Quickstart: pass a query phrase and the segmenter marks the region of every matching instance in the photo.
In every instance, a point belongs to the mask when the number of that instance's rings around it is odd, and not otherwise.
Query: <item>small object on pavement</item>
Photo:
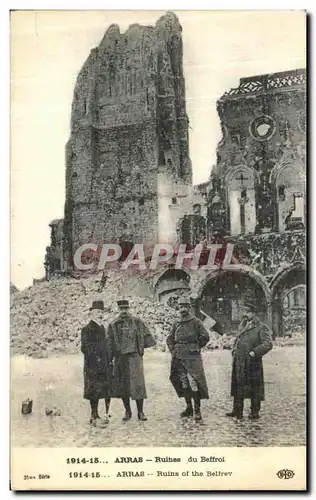
[[[24,416],[25,415],[32,413],[32,411],[33,401],[28,398],[22,402],[21,412]]]
[[[52,407],[46,407],[45,412],[47,416],[60,416],[61,414],[61,410],[54,406]]]

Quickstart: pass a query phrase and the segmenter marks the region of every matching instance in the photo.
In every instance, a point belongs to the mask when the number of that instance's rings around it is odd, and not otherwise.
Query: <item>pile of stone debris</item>
[[[102,291],[102,276],[93,276],[84,279],[62,278],[49,281],[41,281],[30,287],[17,293],[11,294],[11,353],[27,355],[33,357],[44,357],[66,353],[79,353],[81,328],[89,321],[89,308],[93,300],[102,299],[105,305],[105,320],[107,324],[114,319],[117,314],[116,300],[123,295],[123,290],[128,290],[124,297],[129,299],[132,313],[141,317],[149,327],[156,339],[157,343],[156,349],[163,351],[167,350],[165,340],[170,330],[172,324],[178,317],[177,311],[165,304],[161,304],[147,296],[139,297],[139,283],[145,283],[137,276],[131,277],[113,272],[108,275]],[[214,332],[210,332],[211,338],[207,348],[229,348],[232,339],[220,336]],[[143,289],[144,296],[147,290]]]
[[[100,292],[100,278],[92,277],[80,280],[68,278],[39,282],[35,285],[19,292],[11,295],[11,354],[23,354],[35,357],[46,357],[52,354],[65,353],[77,353],[80,348],[80,337],[81,329],[89,320],[89,308],[93,300],[102,299],[105,305],[105,319],[106,323],[110,322],[117,314],[116,300],[122,296],[122,277],[114,274],[108,277],[104,289]],[[157,340],[157,348],[163,349],[165,338],[178,313],[172,308],[145,297],[133,296],[130,291],[128,295],[123,295],[130,300],[131,312],[142,317],[149,327]]]

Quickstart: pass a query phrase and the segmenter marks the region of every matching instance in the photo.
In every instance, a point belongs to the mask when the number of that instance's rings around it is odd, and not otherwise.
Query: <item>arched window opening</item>
[[[270,284],[272,295],[272,323],[273,331],[275,336],[291,336],[298,331],[304,331],[306,327],[306,275],[305,263],[301,262],[296,262],[289,268],[281,269],[275,276]]]
[[[255,193],[254,178],[254,172],[250,169],[243,167],[229,176],[227,180],[227,185],[230,213],[230,222],[231,234],[234,235],[251,233],[255,232],[256,222]]]
[[[285,187],[284,185],[280,185],[278,188],[278,197],[280,201],[285,201]]]
[[[158,279],[155,285],[155,291],[156,295],[160,302],[169,303],[171,302],[173,307],[177,307],[178,297],[184,295],[189,295],[190,289],[190,276],[183,270],[178,270],[171,268],[162,273],[162,275]]]
[[[298,159],[296,162],[282,169],[276,179],[275,183],[277,210],[277,229],[281,232],[288,230],[299,229],[303,229],[305,226],[305,174]]]

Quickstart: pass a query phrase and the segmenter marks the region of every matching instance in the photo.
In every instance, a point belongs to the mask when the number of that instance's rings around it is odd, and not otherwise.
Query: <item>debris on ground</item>
[[[127,298],[130,302],[132,314],[140,316],[149,327],[157,342],[154,348],[166,352],[166,337],[169,333],[173,322],[178,319],[178,312],[167,304],[160,303],[148,292],[150,285],[150,277],[146,275],[139,276],[136,271],[131,274],[112,271],[84,278],[65,277],[48,281],[41,280],[29,288],[11,294],[11,353],[26,355],[32,357],[43,358],[52,355],[76,353],[80,351],[80,339],[82,327],[88,323],[90,315],[89,308],[93,300],[104,300],[104,312],[105,326],[115,318],[118,312],[116,302],[120,298]],[[210,340],[205,349],[231,349],[235,336],[221,335],[209,329]],[[301,343],[305,343],[305,333],[304,329],[294,334],[291,339],[278,339],[274,344],[278,346]]]
[[[107,276],[105,287],[100,294],[100,280],[95,277],[90,277],[83,280],[64,278],[38,283],[33,286],[14,294],[11,300],[11,353],[16,354],[22,354],[34,357],[46,357],[52,354],[65,353],[77,353],[80,349],[81,328],[89,321],[89,308],[93,300],[103,300],[105,308],[105,326],[116,317],[118,312],[116,303],[117,299],[123,296],[129,300],[132,313],[142,318],[149,327],[155,337],[157,344],[155,348],[163,350],[162,347],[173,323],[178,317],[177,311],[167,305],[159,303],[153,299],[132,295],[133,289],[130,285],[128,294],[123,294],[123,281],[122,274],[114,273]]]

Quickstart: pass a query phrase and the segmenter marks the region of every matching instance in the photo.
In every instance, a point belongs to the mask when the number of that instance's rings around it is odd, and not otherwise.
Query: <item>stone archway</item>
[[[292,337],[293,333],[302,332],[306,332],[306,285],[301,284],[294,286],[291,290],[287,291],[282,301],[282,324],[283,336],[288,336]]]
[[[238,264],[240,265],[227,265],[222,268],[213,270],[206,275],[196,286],[194,292],[197,301],[196,312],[198,315],[200,310],[211,316],[221,325],[221,329],[224,333],[233,334],[237,332],[241,317],[243,303],[249,300],[256,301],[260,310],[259,317],[269,325],[272,317],[270,308],[271,300],[270,289],[265,279],[260,273],[246,265]]]
[[[284,299],[290,291],[299,285],[306,285],[306,265],[304,261],[296,261],[280,269],[275,275],[270,283],[272,302],[272,325],[274,336],[283,336],[284,334],[283,326],[282,322],[283,318],[283,311],[284,307],[283,303]]]
[[[185,270],[179,269],[169,268],[162,272],[155,281],[154,286],[155,295],[160,302],[167,303],[169,299],[177,297],[181,295],[189,295],[190,291],[190,276]]]

